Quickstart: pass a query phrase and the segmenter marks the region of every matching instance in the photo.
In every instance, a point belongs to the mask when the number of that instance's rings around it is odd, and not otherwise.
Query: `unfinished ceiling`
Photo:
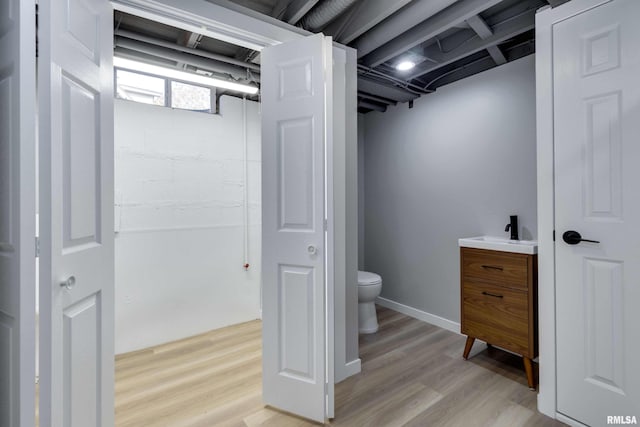
[[[556,6],[568,0],[234,0],[208,0],[221,5],[233,3],[234,8],[245,7],[312,32],[322,32],[340,43],[356,48],[358,52],[358,104],[360,112],[385,111],[387,106],[410,101],[433,92],[444,85],[530,54],[534,52],[534,27],[536,10],[547,5]],[[115,18],[116,52],[122,56],[143,56],[148,60],[176,67],[199,70],[242,81],[259,81],[259,56],[256,52],[116,11]],[[412,61],[416,66],[404,72],[395,68],[402,61]]]

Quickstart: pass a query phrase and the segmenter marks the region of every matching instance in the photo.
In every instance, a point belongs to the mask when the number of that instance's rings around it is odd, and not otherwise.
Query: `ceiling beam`
[[[455,0],[415,0],[405,7],[368,31],[355,41],[354,46],[358,51],[358,58],[360,58],[404,33],[409,29],[414,27],[457,1]]]
[[[370,102],[362,100],[358,100],[358,107],[360,107],[372,110],[381,112],[385,112],[387,108],[388,107],[384,106]]]
[[[487,50],[490,55],[494,61],[498,65],[502,65],[506,63],[507,61],[499,46],[495,45],[487,48]]]
[[[492,36],[493,32],[487,24],[479,15],[475,15],[467,20],[467,22],[471,28],[476,32],[481,39],[486,39]],[[498,46],[494,45],[487,48],[487,50],[490,55],[496,63],[498,65],[506,64],[507,60],[502,52]]]
[[[358,91],[360,91],[390,99],[397,102],[406,102],[418,98],[418,95],[397,87],[388,85],[360,76],[358,78]]]
[[[479,15],[475,15],[466,20],[466,21],[470,28],[475,31],[480,38],[485,39],[493,35],[493,31],[491,29],[483,19]]]
[[[116,37],[114,45],[118,47],[173,61],[176,63],[185,63],[200,69],[218,73],[231,75],[234,79],[245,79],[247,76],[246,68],[233,65],[215,60],[207,59],[200,56],[180,52],[170,49],[138,41],[120,37]],[[259,74],[253,73],[255,79]]]
[[[409,30],[369,54],[363,58],[363,63],[373,67],[377,66],[388,60],[393,58],[418,45],[437,36],[443,32],[460,24],[483,11],[501,2],[503,0],[461,0]]]
[[[287,9],[287,7],[290,2],[290,0],[278,0],[276,4],[274,5],[270,15],[271,16],[277,19],[279,19],[283,16]]]
[[[377,96],[362,92],[358,92],[358,97],[359,97],[377,102],[389,105],[397,105],[397,102],[389,99]]]
[[[197,33],[185,30],[178,44],[186,47],[190,49],[195,49],[201,41],[203,37],[202,35]],[[177,66],[186,69],[189,64],[182,63],[178,63]]]
[[[117,29],[114,33],[114,35],[150,44],[157,46],[195,55],[216,61],[219,61],[246,68],[258,73],[260,72],[260,66],[252,63],[248,63],[240,60],[222,55],[204,51],[200,49],[196,49],[190,48],[166,41],[136,33],[131,31]]]
[[[553,8],[558,6],[569,1],[570,0],[547,0],[547,1],[551,6]]]
[[[336,40],[344,44],[348,44],[403,7],[411,2],[411,0],[360,0],[353,15],[345,14],[329,25],[322,31],[326,34],[335,36]],[[345,28],[340,34],[338,30]]]
[[[430,63],[408,77],[407,80],[411,80],[457,61],[472,54],[496,45],[531,29],[535,27],[535,10],[531,9],[525,13],[500,25],[495,26],[495,31],[491,36],[485,39],[477,38],[466,43],[458,48],[443,54],[439,52],[437,45],[431,45],[425,49],[425,56],[436,60],[438,63]]]
[[[429,89],[434,90],[440,87],[473,75],[490,69],[495,67],[495,62],[488,56],[485,57],[464,65],[448,72],[430,81],[427,85]]]
[[[304,15],[308,13],[320,0],[293,0],[286,10],[284,16],[284,21],[292,25],[294,25],[300,21]]]

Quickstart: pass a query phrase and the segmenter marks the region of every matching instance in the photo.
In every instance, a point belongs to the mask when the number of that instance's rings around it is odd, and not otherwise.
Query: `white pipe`
[[[248,197],[248,149],[247,126],[247,114],[246,97],[243,97],[242,105],[243,115],[243,162],[244,184],[243,189],[244,197],[243,195],[244,205],[243,207],[244,211],[244,259],[243,266],[247,271],[249,268],[249,236]]]

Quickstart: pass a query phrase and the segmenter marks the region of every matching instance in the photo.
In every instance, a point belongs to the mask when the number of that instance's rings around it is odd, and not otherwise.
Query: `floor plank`
[[[464,426],[526,427],[540,425],[552,427],[565,425],[538,413],[536,409],[536,392],[529,391],[520,358],[497,349],[474,348],[475,356],[466,361],[461,357],[465,339],[461,336],[378,306],[380,327],[377,333],[359,337],[363,372],[336,385],[336,418],[330,423],[335,426]],[[265,406],[261,402],[261,322],[255,320],[149,349],[118,356],[116,360],[116,427],[158,426],[185,427],[227,426],[232,427],[301,427],[318,425]]]

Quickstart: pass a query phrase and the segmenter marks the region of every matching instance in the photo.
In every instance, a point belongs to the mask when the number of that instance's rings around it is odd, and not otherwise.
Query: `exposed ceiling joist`
[[[387,108],[388,107],[384,106],[370,102],[364,100],[360,100],[359,102],[358,100],[358,107],[365,108],[371,110],[382,112],[385,112]]]
[[[184,45],[189,48],[195,49],[198,45],[202,39],[203,36],[194,32],[187,32],[187,34],[185,38],[184,39]]]
[[[191,49],[195,49],[200,42],[203,36],[194,32],[186,31],[181,39],[181,43],[178,43],[186,47]],[[187,69],[186,68],[188,64],[182,63],[177,63],[178,67]]]
[[[428,83],[429,88],[433,89],[479,73],[488,70],[495,66],[491,57],[485,55],[485,57],[464,65],[441,75]]]
[[[214,60],[206,59],[202,57],[181,52],[151,44],[125,38],[117,37],[115,41],[115,46],[176,62],[177,63],[185,63],[191,65],[200,69],[223,74],[227,74],[231,76],[235,79],[245,79],[247,76],[246,68],[240,67],[226,63]],[[255,79],[259,73],[254,73]]]
[[[114,35],[166,48],[193,55],[199,56],[216,61],[219,61],[246,68],[258,73],[260,72],[260,66],[255,64],[249,63],[222,55],[208,52],[183,46],[173,43],[165,41],[152,37],[142,35],[131,31],[121,30],[115,30]]]
[[[456,0],[416,0],[400,10],[375,27],[368,31],[357,40],[355,41],[354,46],[358,51],[358,58],[361,58],[374,50],[404,33],[407,29],[412,28],[456,2]],[[371,64],[364,62],[368,65],[372,65]]]
[[[270,16],[271,16],[278,19],[282,18],[282,17],[287,9],[288,3],[289,5],[290,0],[278,0],[276,4],[274,6],[270,14]]]
[[[490,55],[496,64],[497,65],[502,65],[506,63],[507,61],[499,46],[495,45],[487,48],[487,50]]]
[[[443,32],[459,25],[468,19],[501,2],[503,0],[461,0],[432,17],[428,19],[379,48],[363,58],[363,63],[370,66],[377,66],[388,60],[393,58],[426,41],[434,38]]]
[[[493,32],[487,24],[479,15],[475,15],[467,20],[467,22],[472,29],[477,33],[480,38],[486,39],[492,36]],[[490,55],[498,66],[506,63],[507,61],[504,55],[498,46],[494,45],[487,48],[487,50]]]
[[[358,79],[358,90],[364,92],[393,100],[397,102],[406,102],[418,98],[418,95],[409,92],[400,88],[388,85],[360,76]]]
[[[480,38],[485,39],[493,35],[493,31],[491,29],[483,19],[479,15],[475,15],[466,20],[466,21],[470,28],[473,29]]]
[[[485,39],[477,38],[465,44],[458,48],[444,54],[440,53],[436,45],[432,45],[425,49],[425,56],[436,59],[438,63],[426,66],[410,76],[407,80],[413,79],[438,69],[477,52],[496,45],[535,27],[535,10],[532,9],[521,15],[508,21],[502,25],[496,26],[493,35]]]
[[[397,105],[396,101],[381,97],[362,92],[358,92],[358,97],[359,97],[377,102],[389,105]]]
[[[552,7],[556,7],[560,5],[569,1],[570,0],[547,0],[547,1],[551,6]]]
[[[333,35],[340,43],[347,44],[354,40],[397,11],[407,4],[412,0],[360,0],[360,3],[355,6],[356,10],[353,15],[349,14],[345,14],[325,28],[323,32],[328,35]],[[343,27],[344,31],[340,31]]]
[[[308,13],[320,0],[293,0],[286,10],[284,16],[284,20],[290,24],[294,25],[300,21],[304,15]]]

